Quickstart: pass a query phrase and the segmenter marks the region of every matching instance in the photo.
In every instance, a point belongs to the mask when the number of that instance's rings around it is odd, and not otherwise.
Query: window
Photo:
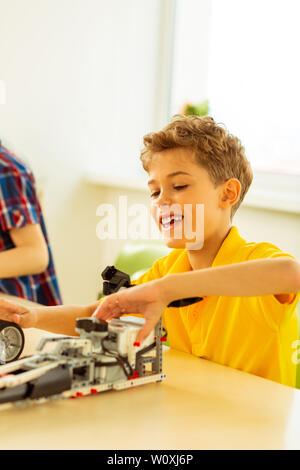
[[[280,173],[300,175],[300,65],[299,56],[300,30],[299,26],[300,4],[299,0],[177,0],[177,15],[175,33],[174,66],[174,77],[171,102],[172,114],[179,112],[183,104],[187,101],[196,103],[208,98],[210,105],[210,113],[218,123],[223,123],[229,131],[241,139],[253,168],[259,172]]]

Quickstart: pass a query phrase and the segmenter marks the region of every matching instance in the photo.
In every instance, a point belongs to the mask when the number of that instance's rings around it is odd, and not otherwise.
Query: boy
[[[33,326],[59,333],[74,334],[75,317],[91,315],[107,320],[125,314],[142,314],[146,321],[135,341],[142,342],[162,315],[164,325],[167,329],[171,347],[291,386],[295,385],[295,365],[292,361],[292,343],[297,337],[297,319],[295,309],[300,288],[300,268],[297,262],[269,243],[248,243],[240,237],[237,228],[230,225],[232,217],[242,201],[252,181],[252,172],[239,140],[229,134],[208,117],[178,116],[160,132],[147,135],[144,139],[145,146],[141,156],[144,167],[149,174],[149,186],[152,203],[151,211],[168,246],[174,249],[169,255],[156,261],[151,269],[136,281],[137,286],[108,296],[100,303],[95,303],[85,307],[59,307],[28,309],[4,304],[1,313],[2,318],[16,321],[23,327]],[[199,302],[180,308],[166,307],[171,301],[192,297],[204,298]],[[197,218],[197,205],[204,206],[204,220]],[[204,225],[203,247],[201,239]],[[185,212],[185,206],[193,209]],[[194,240],[189,236],[194,233]]]
[[[56,305],[61,303],[61,299],[45,225],[39,202],[37,197],[34,178],[32,172],[11,152],[3,146],[0,140],[0,292],[24,298],[45,305]]]

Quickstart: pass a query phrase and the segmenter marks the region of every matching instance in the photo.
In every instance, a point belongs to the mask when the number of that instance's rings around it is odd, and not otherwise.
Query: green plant
[[[183,114],[186,115],[190,115],[203,116],[208,115],[209,111],[209,100],[205,100],[198,104],[186,103],[183,108]]]

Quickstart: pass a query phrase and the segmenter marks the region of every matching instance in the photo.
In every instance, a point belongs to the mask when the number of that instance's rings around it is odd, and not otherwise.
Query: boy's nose
[[[160,209],[161,208],[164,206],[170,206],[172,203],[172,201],[169,195],[165,192],[161,192],[157,200],[157,203]]]

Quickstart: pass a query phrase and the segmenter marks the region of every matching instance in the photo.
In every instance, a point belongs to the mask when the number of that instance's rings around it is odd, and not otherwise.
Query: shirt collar
[[[230,264],[232,261],[238,249],[246,243],[246,242],[240,235],[236,226],[233,226],[224,240],[212,264],[212,267],[215,267],[223,265]]]
[[[243,246],[246,242],[240,235],[236,226],[232,226],[228,234],[224,240],[212,264],[212,267],[215,267],[228,264],[232,264],[231,263],[239,247]],[[180,273],[187,272],[192,270],[188,257],[188,253],[186,249],[180,250],[181,252],[179,256],[178,256],[169,273]]]

